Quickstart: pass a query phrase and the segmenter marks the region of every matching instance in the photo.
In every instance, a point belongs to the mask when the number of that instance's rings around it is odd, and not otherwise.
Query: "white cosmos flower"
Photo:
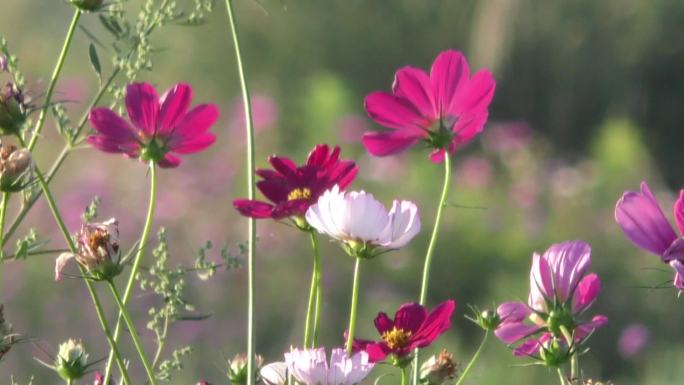
[[[333,349],[331,355],[330,363],[328,365],[325,348],[311,349],[302,349],[292,348],[290,352],[285,354],[286,365],[296,380],[306,385],[354,385],[359,383],[365,379],[375,365],[368,361],[368,354],[364,351],[348,356],[345,350],[340,348]]]
[[[261,368],[260,373],[262,379],[265,384],[270,385],[285,385],[287,381],[287,364],[284,362],[273,362]]]
[[[309,208],[305,216],[308,223],[321,233],[325,234],[350,246],[359,245],[389,249],[395,249],[405,246],[420,230],[420,220],[417,206],[409,201],[394,200],[392,209],[388,212],[384,205],[375,199],[373,195],[362,191],[341,191],[337,185],[326,191],[319,197],[318,202]]]

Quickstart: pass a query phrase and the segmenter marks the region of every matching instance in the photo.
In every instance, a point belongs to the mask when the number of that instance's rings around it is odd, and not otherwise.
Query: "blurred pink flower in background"
[[[634,323],[636,324],[631,324],[624,328],[621,333],[618,342],[618,351],[622,357],[626,359],[635,357],[641,353],[649,345],[651,334],[649,328],[642,324]]]
[[[530,126],[527,122],[505,122],[492,125],[483,136],[483,145],[485,149],[489,151],[502,153],[509,152],[526,148],[531,144],[532,138],[532,130]]]
[[[61,80],[58,85],[56,90],[57,100],[77,103],[81,106],[87,95],[87,85],[82,77],[69,77]],[[83,108],[88,106],[82,106]]]
[[[487,187],[491,184],[493,175],[493,168],[490,161],[484,157],[471,155],[462,159],[457,168],[455,174],[456,182],[466,187],[477,189],[481,189]]]
[[[511,188],[510,198],[514,204],[524,208],[531,208],[537,205],[542,191],[535,179],[531,177],[527,177],[525,178],[516,180]]]
[[[360,175],[363,179],[381,182],[387,182],[400,180],[406,176],[406,171],[408,170],[406,157],[402,154],[392,157],[377,157],[369,156],[366,154],[360,159],[360,167],[365,171]]]
[[[264,94],[251,95],[251,103],[253,118],[253,122],[255,133],[259,133],[271,128],[275,127],[278,123],[280,115],[278,104],[271,96]],[[245,132],[245,124],[244,105],[241,98],[236,98],[232,104],[230,111],[231,111],[229,126],[230,133],[237,138],[244,138]]]
[[[364,133],[370,129],[366,118],[358,115],[348,115],[341,118],[336,125],[336,130],[341,141],[347,143],[358,143],[363,136]]]

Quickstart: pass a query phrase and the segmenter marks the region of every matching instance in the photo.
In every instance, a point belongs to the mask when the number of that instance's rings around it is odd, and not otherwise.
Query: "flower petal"
[[[454,50],[447,50],[440,53],[435,60],[432,65],[430,73],[430,78],[435,95],[435,102],[437,107],[441,114],[448,111],[457,92],[467,81],[470,73],[467,61],[461,52]]]
[[[89,114],[89,120],[94,129],[104,136],[121,143],[138,143],[138,138],[133,128],[113,111],[106,108],[93,108]]]
[[[594,301],[600,292],[601,290],[601,283],[599,277],[594,273],[592,273],[587,275],[579,282],[573,298],[573,313],[580,313],[590,306]]]
[[[386,313],[382,312],[380,312],[376,317],[374,321],[377,331],[381,334],[391,330],[394,326],[394,321],[391,320]]]
[[[157,162],[157,165],[162,168],[174,168],[179,166],[181,162],[180,158],[170,153],[167,153],[161,160]]]
[[[418,330],[414,334],[411,338],[417,341],[421,339],[431,343],[450,328],[451,324],[451,318],[456,306],[455,301],[451,300],[447,300],[434,308],[427,316],[425,320]],[[414,347],[423,347],[428,345],[425,343],[419,343]]]
[[[502,322],[520,322],[527,318],[532,312],[528,306],[523,303],[519,302],[507,302],[500,305],[497,309],[497,313]]]
[[[492,74],[488,71],[480,70],[458,90],[447,109],[448,113],[458,117],[470,112],[481,111],[485,112],[492,100],[495,89],[495,81]]]
[[[392,351],[383,343],[371,343],[366,346],[365,351],[368,355],[369,362],[374,363],[380,362],[384,360]]]
[[[379,124],[385,127],[402,130],[406,130],[415,133],[421,133],[423,128],[428,128],[430,122],[407,100],[385,92],[374,92],[365,97],[365,108],[369,117]]]
[[[552,282],[556,297],[559,301],[564,302],[570,297],[588,268],[591,262],[591,248],[585,241],[567,241],[551,245],[541,258],[546,260],[551,268],[553,277]]]
[[[536,325],[529,325],[522,322],[505,322],[500,325],[495,331],[495,335],[503,342],[507,344],[511,344],[528,337],[536,333],[540,330],[540,327]]]
[[[216,105],[212,104],[201,104],[191,109],[182,119],[168,135],[172,136],[169,139],[170,142],[181,141],[202,135],[213,126],[219,117],[220,113]]]
[[[241,215],[258,219],[271,218],[273,209],[274,206],[268,203],[255,200],[238,199],[233,201],[233,206]]]
[[[536,339],[532,338],[527,340],[522,344],[513,350],[513,354],[518,357],[524,357],[528,356],[530,357],[534,357],[538,355],[541,347],[541,343]]]
[[[658,203],[645,182],[641,182],[641,192],[637,192],[627,191],[617,203],[615,211],[615,217],[616,221],[628,238],[638,246],[655,254],[661,256],[677,237],[672,227],[664,215]]]
[[[390,132],[368,132],[363,135],[362,142],[367,151],[372,155],[377,156],[383,156],[392,155],[402,151],[413,145],[425,136],[423,132],[395,131]]]
[[[385,233],[382,237],[384,243],[383,246],[393,249],[401,248],[407,244],[419,233],[421,226],[420,218],[417,207],[413,202],[407,201],[402,201],[394,200],[392,208],[389,213],[389,222]]]
[[[675,221],[680,232],[680,234],[684,234],[684,190],[680,190],[680,193],[678,198],[674,205],[674,213]]]
[[[140,148],[137,142],[122,142],[112,139],[111,137],[95,135],[87,136],[87,142],[92,146],[101,151],[109,153],[122,153],[132,158],[137,158]]]
[[[155,134],[157,126],[157,120],[160,106],[158,94],[153,86],[148,83],[132,83],[127,86],[127,90],[125,98],[125,103],[129,117],[133,123],[139,130],[143,131],[146,136],[150,137]]]
[[[160,135],[165,135],[170,132],[184,115],[189,107],[193,97],[193,91],[190,85],[183,83],[178,83],[168,90],[162,96],[160,102],[160,108],[158,120],[158,129]]]
[[[59,254],[61,255],[56,259],[55,266],[55,281],[61,281],[62,277],[62,273],[66,265],[71,259],[75,258],[75,254],[66,252],[66,253]]]
[[[597,329],[604,326],[608,323],[608,318],[604,315],[595,315],[591,321],[581,324],[576,328],[574,338],[579,341],[580,341]]]
[[[398,328],[406,331],[410,331],[415,334],[426,320],[427,312],[424,307],[417,303],[405,303],[395,312],[394,325]]]
[[[266,384],[271,385],[285,385],[287,378],[287,364],[284,362],[274,362],[269,364],[268,364],[261,368],[260,373],[262,379]]]
[[[431,120],[435,120],[439,118],[439,113],[435,107],[432,87],[429,76],[422,69],[406,66],[397,71],[393,86],[393,93],[401,98],[405,99],[412,103],[415,108],[425,117]]]
[[[199,152],[206,149],[216,141],[216,137],[213,133],[209,132],[196,137],[185,140],[181,142],[175,144],[169,149],[172,151],[179,154],[189,154]]]

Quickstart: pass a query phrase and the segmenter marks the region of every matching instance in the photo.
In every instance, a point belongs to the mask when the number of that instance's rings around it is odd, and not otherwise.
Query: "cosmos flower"
[[[471,76],[467,61],[460,51],[448,50],[440,53],[433,63],[429,74],[418,68],[407,66],[397,71],[391,93],[385,92],[373,92],[365,98],[365,108],[370,118],[392,131],[366,133],[363,138],[363,144],[372,155],[383,156],[394,154],[404,150],[420,141],[427,142],[432,151],[429,158],[434,162],[442,162],[446,151],[452,153],[458,148],[466,144],[482,131],[488,117],[488,107],[493,97],[495,86],[495,82],[490,71],[482,70]]]
[[[417,348],[425,348],[434,342],[438,337],[449,329],[451,325],[451,317],[455,307],[455,301],[448,300],[436,306],[429,314],[424,307],[416,303],[406,303],[398,309],[393,320],[384,312],[380,312],[375,319],[375,326],[381,336],[381,341],[374,341],[355,339],[353,347],[355,351],[364,351],[368,353],[370,362],[381,362],[390,355],[395,365],[401,366],[409,361],[409,355]]]
[[[670,265],[675,270],[674,285],[680,292],[684,291],[684,238],[676,234],[672,226],[668,221],[646,182],[641,182],[641,192],[626,191],[616,204],[615,213],[616,221],[626,235],[633,243],[641,248],[659,256],[662,262]],[[681,190],[679,197],[673,206],[675,221],[680,232],[684,234],[684,190]]]
[[[349,186],[356,176],[358,168],[354,162],[349,160],[340,160],[340,147],[335,147],[331,150],[328,145],[317,145],[309,154],[307,161],[304,165],[298,166],[288,158],[276,156],[269,157],[269,162],[274,169],[259,169],[255,172],[262,179],[256,183],[258,188],[271,203],[255,200],[238,199],[233,202],[234,206],[242,215],[255,218],[272,218],[277,220],[290,217],[302,220],[308,208],[317,201],[323,192],[337,185],[341,190]]]
[[[317,203],[311,206],[306,213],[306,219],[313,228],[341,242],[350,255],[363,258],[370,258],[384,251],[404,247],[420,230],[420,219],[417,206],[413,202],[395,200],[389,213],[385,207],[370,194],[363,191],[343,192],[337,185],[327,191],[319,198]]]
[[[352,385],[357,384],[364,380],[373,368],[373,364],[369,362],[368,355],[364,352],[353,353],[350,357],[345,350],[340,348],[333,349],[331,355],[330,362],[328,363],[325,350],[324,348],[312,349],[300,349],[292,348],[290,352],[285,354],[285,359],[288,369],[295,379],[305,385]]]
[[[628,359],[637,356],[647,348],[651,339],[651,334],[649,328],[642,324],[631,324],[623,329],[618,340],[618,351],[623,358]]]
[[[601,289],[599,277],[595,274],[586,274],[591,262],[591,247],[583,241],[566,241],[551,246],[543,255],[534,253],[530,275],[530,292],[527,304],[518,302],[510,302],[500,305],[497,311],[501,322],[495,333],[500,340],[508,344],[524,341],[513,351],[516,356],[537,356],[548,341],[558,345],[556,338],[567,338],[566,334],[572,335],[573,345],[579,344],[596,329],[607,323],[607,317],[599,314],[588,321],[583,321],[580,316],[587,310],[597,297]],[[524,321],[531,320],[529,324]]]
[[[266,365],[262,367],[259,373],[262,379],[266,384],[271,385],[285,385],[287,381],[287,364],[282,361],[278,362],[274,362]]]
[[[218,120],[219,109],[214,104],[202,104],[188,110],[193,96],[192,86],[182,83],[177,84],[171,88],[160,98],[153,86],[147,83],[133,83],[128,85],[125,100],[130,123],[120,117],[113,111],[107,108],[95,108],[90,111],[89,120],[97,133],[88,137],[87,141],[94,147],[104,152],[117,153],[146,162],[152,161],[164,168],[176,167],[182,162],[178,155],[200,152],[215,142],[216,136],[207,130]]]

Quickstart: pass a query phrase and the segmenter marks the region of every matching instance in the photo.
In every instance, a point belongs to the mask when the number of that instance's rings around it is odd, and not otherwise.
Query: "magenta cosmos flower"
[[[358,168],[354,162],[349,160],[340,160],[340,148],[336,147],[331,151],[328,145],[318,145],[309,153],[307,161],[304,165],[298,166],[291,160],[285,157],[271,156],[268,160],[274,169],[259,169],[255,172],[262,179],[256,183],[262,194],[273,203],[256,200],[237,199],[233,202],[234,206],[242,215],[259,219],[266,218],[280,219],[294,217],[302,221],[307,209],[316,202],[321,194],[336,185],[341,189],[348,187],[357,175]]]
[[[395,314],[394,320],[390,319],[387,314],[383,312],[379,313],[375,319],[375,326],[381,336],[381,341],[354,340],[354,350],[367,351],[370,362],[380,362],[390,356],[395,365],[402,366],[409,362],[408,356],[417,348],[423,348],[428,346],[451,327],[451,317],[455,307],[455,301],[447,300],[434,308],[429,314],[423,306],[416,303],[408,303],[401,306]]]
[[[188,110],[193,96],[192,86],[181,83],[177,84],[165,92],[160,98],[153,86],[147,83],[133,83],[127,86],[125,103],[130,123],[119,116],[112,110],[105,108],[95,108],[91,110],[89,117],[91,125],[95,128],[97,134],[89,136],[87,140],[93,147],[108,153],[119,153],[131,158],[139,158],[144,162],[152,161],[164,168],[176,167],[182,162],[178,155],[194,153],[204,150],[215,142],[216,136],[207,130],[218,120],[219,112],[214,104],[202,104]]]
[[[545,342],[552,340],[552,336],[562,340],[568,333],[573,336],[573,342],[567,342],[573,345],[581,344],[591,332],[607,323],[607,317],[599,314],[588,321],[582,321],[581,316],[595,300],[601,289],[600,279],[595,273],[586,274],[591,262],[591,247],[583,241],[566,241],[551,246],[543,255],[534,253],[530,275],[530,292],[527,304],[519,302],[510,302],[500,305],[497,310],[501,323],[494,333],[500,340],[508,344],[524,342],[513,351],[516,356],[537,356]]]
[[[668,264],[675,270],[674,285],[680,292],[684,290],[684,238],[676,234],[672,226],[668,221],[654,196],[646,183],[642,182],[640,192],[626,191],[617,203],[615,211],[615,219],[627,237],[636,245],[659,256],[663,262]],[[679,197],[673,206],[675,221],[680,232],[684,234],[684,190],[681,190]]]
[[[425,141],[433,150],[429,158],[434,162],[442,162],[446,151],[452,153],[459,147],[466,144],[482,131],[488,117],[488,107],[494,94],[495,82],[491,73],[485,70],[478,71],[471,78],[468,64],[462,53],[454,50],[448,50],[440,53],[434,61],[429,74],[418,68],[407,66],[397,71],[391,93],[385,92],[375,92],[368,95],[365,100],[365,108],[371,119],[392,131],[366,133],[363,138],[363,144],[372,155],[383,156],[394,154],[404,150],[420,141]]]

